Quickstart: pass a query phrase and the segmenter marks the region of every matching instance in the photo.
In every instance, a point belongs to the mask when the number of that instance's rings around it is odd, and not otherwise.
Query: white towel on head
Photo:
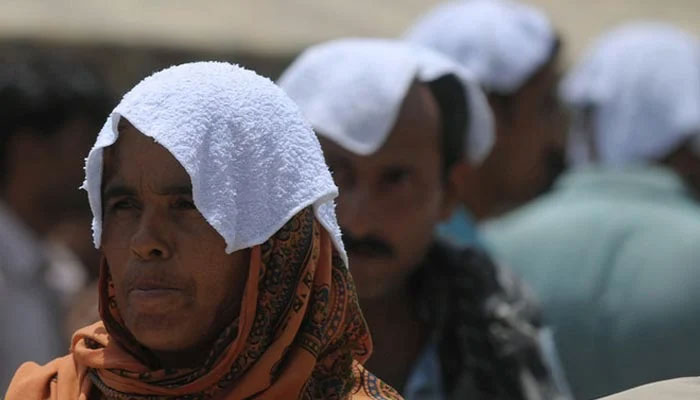
[[[461,0],[440,5],[419,20],[405,35],[406,39],[434,49],[452,58],[473,72],[487,91],[502,94],[513,94],[550,58],[557,36],[548,19],[542,12],[534,7],[508,0]]]
[[[589,135],[592,134],[598,162],[609,165],[619,165],[662,159],[694,135],[700,136],[700,42],[695,38],[671,26],[658,23],[639,22],[626,25],[603,36],[583,58],[582,62],[571,71],[562,84],[562,98],[574,108],[576,118],[569,140],[569,157],[575,165],[593,162],[589,149]],[[590,110],[590,116],[584,118],[584,110]]]
[[[407,93],[414,81],[429,82],[448,75],[455,75],[463,85],[467,102],[469,123],[465,130],[466,159],[474,163],[480,163],[489,153],[494,139],[492,115],[486,99],[475,80],[468,71],[445,57],[431,50],[403,41],[387,39],[341,39],[313,46],[296,59],[282,75],[278,83],[299,106],[318,134],[324,135],[348,150],[361,155],[372,154],[380,148],[390,134]]]
[[[84,184],[94,216],[93,225],[95,246],[100,247],[102,220],[101,188],[103,149],[116,142],[118,135],[117,125],[120,118],[125,118],[137,129],[163,146],[180,162],[191,178],[194,203],[205,219],[225,240],[228,253],[263,243],[304,207],[313,205],[318,219],[331,236],[337,249],[348,265],[335,216],[333,199],[337,196],[337,191],[324,160],[317,138],[293,102],[272,82],[238,66],[219,62],[199,62],[171,67],[145,79],[126,94],[108,119],[86,161],[86,179]]]

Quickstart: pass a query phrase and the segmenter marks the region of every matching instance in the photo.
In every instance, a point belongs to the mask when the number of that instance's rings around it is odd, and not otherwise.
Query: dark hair
[[[0,58],[0,185],[6,176],[8,166],[4,164],[6,159],[7,145],[12,136],[25,129],[36,135],[49,137],[71,120],[77,118],[85,118],[97,127],[103,123],[113,104],[113,100],[105,82],[87,65],[64,58],[36,53],[25,53]]]
[[[467,99],[464,86],[455,75],[446,75],[427,83],[437,102],[440,110],[443,131],[442,138],[443,178],[447,178],[452,167],[464,157],[465,151],[466,132],[468,131],[469,117],[467,110]]]

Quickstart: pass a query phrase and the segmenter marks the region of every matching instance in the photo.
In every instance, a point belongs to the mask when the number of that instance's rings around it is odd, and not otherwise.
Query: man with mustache
[[[465,70],[436,53],[401,41],[375,39],[345,39],[315,46],[305,51],[280,78],[280,84],[299,105],[317,133],[340,193],[337,211],[361,305],[373,335],[375,354],[368,362],[389,384],[400,389],[407,399],[527,399],[555,397],[537,348],[537,327],[523,315],[528,311],[524,301],[511,302],[520,296],[505,290],[498,271],[485,255],[472,251],[457,251],[434,240],[433,233],[438,222],[450,215],[459,197],[463,173],[486,157],[493,141],[490,114],[484,97]]]

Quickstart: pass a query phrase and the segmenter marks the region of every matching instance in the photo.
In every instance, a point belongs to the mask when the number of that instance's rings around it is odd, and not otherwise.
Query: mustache
[[[345,247],[348,252],[361,253],[361,254],[373,257],[390,257],[394,255],[394,251],[391,245],[381,239],[371,235],[357,238],[345,230],[343,236],[343,240]]]

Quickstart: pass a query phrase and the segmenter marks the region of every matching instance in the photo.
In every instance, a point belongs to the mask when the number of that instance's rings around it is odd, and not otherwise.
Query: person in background
[[[338,195],[315,136],[291,100],[269,80],[239,66],[218,62],[198,62],[172,67],[149,76],[126,94],[107,120],[85,162],[85,188],[93,215],[94,241],[101,254],[99,289],[101,320],[74,333],[69,354],[42,366],[30,362],[21,365],[8,389],[6,400],[179,399],[400,399],[400,395],[362,367],[373,347],[361,312],[334,213],[333,199]]]
[[[83,159],[87,153],[95,131],[104,121],[104,116],[111,106],[107,88],[98,76],[85,65],[62,58],[27,52],[0,57],[0,391],[4,392],[14,371],[28,357],[44,363],[64,350],[60,326],[66,292],[62,289],[74,287],[73,274],[50,268],[54,259],[46,243],[53,229],[62,221],[75,213],[82,198],[78,189],[81,181]]]
[[[700,374],[700,349],[696,344],[700,333],[700,269],[700,209],[696,200],[700,185],[700,45],[698,39],[671,26],[642,22],[625,25],[603,36],[567,76],[561,89],[564,100],[572,106],[573,122],[568,151],[574,167],[559,179],[553,191],[535,202],[484,226],[483,239],[495,256],[505,261],[533,288],[541,300],[546,320],[553,326],[566,374],[577,398],[593,398],[652,381],[674,377]]]
[[[466,189],[461,199],[462,207],[457,209],[453,218],[439,227],[440,235],[457,244],[479,244],[474,221],[494,217],[523,204],[546,191],[564,167],[564,149],[566,122],[555,90],[559,79],[561,42],[546,16],[536,8],[509,0],[472,0],[450,2],[440,5],[416,22],[405,34],[405,39],[429,47],[446,55],[473,72],[486,93],[496,121],[496,138],[494,148],[484,162],[464,176]]]
[[[390,39],[343,39],[314,46],[304,51],[281,76],[278,83],[300,107],[320,138],[324,154],[339,188],[338,215],[363,310],[373,335],[375,354],[366,364],[394,387],[401,388],[406,399],[557,399],[546,363],[540,355],[536,314],[520,291],[520,287],[479,251],[454,248],[435,239],[433,232],[437,223],[450,215],[459,198],[465,170],[482,162],[489,152],[493,141],[492,120],[485,97],[469,73],[440,54],[409,43]]]

